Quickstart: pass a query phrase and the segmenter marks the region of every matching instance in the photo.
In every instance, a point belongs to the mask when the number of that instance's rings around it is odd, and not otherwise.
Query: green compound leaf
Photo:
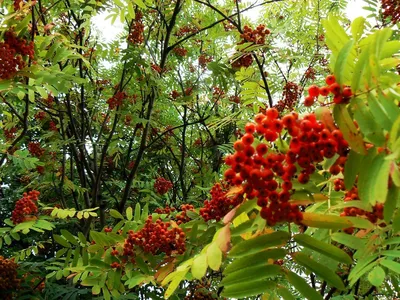
[[[281,231],[278,231],[268,234],[261,235],[251,239],[243,241],[233,247],[230,251],[228,255],[230,257],[239,257],[255,253],[267,248],[281,245],[287,242],[290,238],[290,234],[286,232]]]

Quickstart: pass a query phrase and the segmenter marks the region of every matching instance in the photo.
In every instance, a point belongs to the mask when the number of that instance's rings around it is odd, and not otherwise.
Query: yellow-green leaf
[[[212,270],[217,271],[218,271],[221,265],[222,259],[222,252],[221,250],[216,243],[211,243],[211,244],[208,248],[206,254],[207,252],[207,261],[208,265]]]
[[[352,227],[353,224],[347,219],[339,216],[333,215],[326,215],[313,213],[309,213],[305,212],[304,214],[303,212],[303,217],[302,224],[307,225],[305,226],[313,227],[331,229],[342,229],[350,227]]]

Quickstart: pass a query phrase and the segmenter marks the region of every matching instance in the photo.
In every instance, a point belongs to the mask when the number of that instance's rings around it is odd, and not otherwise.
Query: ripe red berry
[[[321,87],[320,90],[320,95],[323,96],[328,96],[330,91],[329,88],[330,87],[325,86],[323,87]]]
[[[333,83],[329,88],[331,93],[335,95],[335,96],[340,94],[341,90],[341,86],[337,83]]]
[[[314,97],[318,97],[320,93],[320,90],[318,86],[314,85],[313,85],[309,87],[308,90],[309,96]]]
[[[347,98],[351,97],[353,93],[352,92],[351,88],[350,87],[346,87],[343,89],[342,96],[346,98]]]
[[[245,129],[246,133],[253,134],[255,132],[256,128],[256,127],[254,123],[247,123],[245,127]]]
[[[243,150],[245,146],[243,142],[240,140],[239,140],[235,142],[234,145],[234,149],[237,151],[241,151]]]
[[[334,75],[328,75],[325,80],[328,85],[330,85],[336,82],[336,79]]]
[[[266,113],[267,117],[271,119],[274,119],[278,118],[279,114],[278,110],[275,108],[271,108],[267,109]]]
[[[313,105],[314,103],[314,99],[316,99],[312,96],[310,95],[306,97],[304,101],[304,105],[307,107],[309,107]]]

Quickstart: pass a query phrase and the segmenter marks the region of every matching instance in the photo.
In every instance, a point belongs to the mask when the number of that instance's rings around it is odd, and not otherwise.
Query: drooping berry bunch
[[[316,76],[316,71],[313,67],[309,67],[304,74],[304,77],[307,79],[311,80],[315,80]]]
[[[203,69],[207,67],[207,64],[211,62],[213,58],[211,58],[213,57],[206,54],[201,54],[198,58],[198,62],[199,64]]]
[[[173,49],[173,51],[177,56],[184,57],[186,56],[188,51],[185,48],[181,47],[177,47]]]
[[[272,108],[267,110],[265,114],[261,113],[255,116],[255,123],[249,123],[245,126],[246,134],[239,140],[234,143],[235,153],[226,157],[225,163],[232,167],[225,172],[225,178],[231,185],[242,186],[248,198],[257,198],[257,203],[261,208],[261,215],[271,225],[284,221],[295,222],[301,222],[302,214],[297,206],[289,203],[292,190],[292,182],[297,174],[297,180],[302,184],[308,183],[311,174],[315,172],[315,164],[321,162],[326,158],[330,158],[337,154],[345,156],[348,150],[348,145],[339,130],[329,131],[323,123],[317,120],[314,114],[309,114],[300,119],[296,113],[290,113],[279,119],[279,113],[276,109]],[[276,141],[285,128],[291,137],[289,145],[289,150],[285,153],[271,151],[270,142]],[[262,139],[259,143],[255,142],[255,137]]]
[[[11,140],[15,138],[17,130],[19,130],[15,127],[12,127],[8,129],[6,128],[4,128],[4,134],[7,140]]]
[[[16,202],[14,210],[13,210],[11,219],[15,225],[23,222],[26,220],[26,216],[29,215],[33,215],[38,213],[38,209],[36,203],[38,200],[38,196],[40,195],[40,191],[33,190],[31,191],[23,194],[23,197]]]
[[[15,33],[14,31],[10,30],[6,32],[5,33],[4,37],[5,43],[6,43],[13,49],[15,50],[17,54],[24,56],[28,56],[31,59],[35,58],[34,57],[34,45],[33,41],[28,42],[27,40],[18,38]]]
[[[45,149],[41,147],[41,146],[39,142],[29,142],[28,146],[28,150],[31,154],[32,155],[36,157],[40,157],[44,155],[45,151]]]
[[[14,7],[14,11],[16,11],[20,10],[22,3],[23,5],[23,0],[14,0],[13,7]]]
[[[171,92],[171,98],[175,100],[181,95],[178,91],[174,90]]]
[[[181,212],[176,215],[175,218],[177,224],[180,225],[180,224],[189,222],[191,220],[190,217],[187,216],[187,212],[189,211],[193,211],[194,210],[194,206],[190,204],[183,204],[180,206]]]
[[[107,104],[108,104],[110,109],[113,109],[121,105],[122,105],[124,99],[125,100],[127,98],[127,94],[123,91],[118,91],[115,95],[107,100]]]
[[[17,278],[17,271],[18,265],[11,259],[6,259],[2,256],[0,256],[0,295],[2,295],[4,299],[12,299],[12,293],[16,291],[20,286],[21,280]]]
[[[162,177],[158,177],[156,180],[156,182],[154,184],[154,188],[158,194],[163,195],[169,191],[173,186],[172,182]]]
[[[34,55],[34,47],[33,42],[27,42],[26,40],[17,38],[13,31],[6,31],[4,38],[4,42],[0,42],[0,79],[9,79],[13,78],[18,71],[24,68],[26,64],[23,58],[25,55],[32,59]]]
[[[135,14],[135,18],[133,21],[130,32],[128,37],[128,41],[131,43],[135,45],[139,45],[143,43],[144,39],[144,33],[143,35],[144,29],[144,25],[142,19],[143,15],[140,11],[136,11]]]
[[[376,203],[372,208],[372,213],[356,207],[348,207],[344,208],[344,211],[339,216],[365,216],[370,222],[375,223],[379,223],[384,218],[383,214],[384,204],[382,203]],[[358,193],[358,189],[355,185],[350,191],[346,191],[344,200],[345,202],[354,201],[360,200]],[[344,229],[345,232],[350,234],[354,232],[354,227]]]
[[[249,42],[257,44],[265,44],[265,37],[271,33],[270,30],[265,27],[265,25],[261,24],[259,25],[258,25],[256,29],[253,30],[250,26],[246,25],[245,25],[243,29],[243,33],[239,37],[243,39],[237,45],[242,44],[246,42]]]
[[[241,102],[241,98],[240,97],[236,95],[233,95],[229,97],[229,101],[234,103],[239,104]]]
[[[283,89],[282,98],[274,107],[280,112],[284,111],[286,109],[292,111],[295,106],[301,94],[301,88],[295,83],[291,82],[287,82],[284,87]]]
[[[130,231],[124,245],[124,256],[133,256],[134,254],[133,250],[135,246],[139,246],[146,252],[151,253],[154,255],[164,253],[168,256],[172,255],[173,253],[182,254],[185,252],[185,234],[181,228],[173,227],[170,222],[164,222],[160,219],[157,219],[154,223],[151,215],[149,216],[145,223],[144,227],[140,231],[136,232]]]
[[[221,89],[218,87],[214,86],[213,89],[213,98],[216,99],[222,98],[225,94],[225,92]]]
[[[196,26],[192,25],[186,25],[181,27],[180,27],[178,31],[175,34],[175,36],[180,37],[182,37],[188,34],[192,34],[197,33],[199,29]]]
[[[38,111],[40,112],[37,112],[34,116],[35,119],[41,121],[46,118],[46,112],[42,111]]]
[[[163,208],[156,208],[154,212],[160,214],[165,214],[169,215],[177,210],[176,209],[176,208],[168,206],[167,206]]]
[[[57,125],[55,121],[50,121],[49,124],[49,131],[53,131],[58,132],[58,130]]]
[[[156,64],[151,64],[151,69],[158,73],[159,74],[163,73],[162,72],[162,68]]]
[[[333,96],[333,102],[336,104],[349,103],[350,99],[353,94],[351,88],[347,86],[341,85],[337,83],[334,75],[328,75],[325,80],[328,85],[321,88],[315,85],[310,86],[308,89],[308,96],[305,98],[304,103],[305,106],[312,106],[319,95],[326,97],[330,94],[334,95]]]
[[[229,191],[229,185],[226,183],[215,183],[210,192],[211,196],[211,200],[204,201],[204,206],[200,210],[200,214],[205,221],[214,220],[218,221],[224,217],[228,212],[243,201],[243,194],[239,193],[231,195],[226,195]]]
[[[398,23],[400,20],[400,2],[397,0],[381,0],[381,4],[383,16],[385,18],[390,18],[391,22],[394,24]]]
[[[116,262],[112,262],[114,263],[111,263],[110,267],[113,268],[117,269],[121,269],[121,267],[122,267],[120,263]]]
[[[159,208],[155,209],[155,213],[161,214],[165,214],[168,216],[172,215],[173,213],[178,212],[174,215],[176,216],[170,218],[173,220],[175,220],[178,225],[189,222],[191,220],[187,215],[187,211],[192,211],[194,210],[194,206],[189,204],[182,204],[180,207],[180,211],[176,212],[178,211],[173,207],[167,206],[163,208]]]
[[[248,67],[253,63],[253,59],[252,54],[247,53],[243,53],[245,54],[240,55],[240,57],[235,60],[231,63],[232,68],[239,68],[243,67],[247,68]]]

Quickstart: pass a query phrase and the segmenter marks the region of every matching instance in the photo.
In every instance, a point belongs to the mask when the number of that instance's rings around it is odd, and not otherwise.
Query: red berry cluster
[[[37,165],[36,170],[39,174],[44,174],[45,170],[45,167],[43,166],[38,166]]]
[[[316,76],[316,70],[314,68],[310,67],[306,70],[306,71],[304,75],[305,78],[311,80],[315,80]]]
[[[48,106],[46,107],[52,108],[54,104],[54,97],[51,95],[47,95],[49,96],[45,99],[43,99],[44,103]]]
[[[204,203],[204,207],[200,209],[200,214],[205,221],[214,220],[218,221],[224,217],[228,212],[243,201],[242,192],[234,195],[227,195],[228,191],[229,185],[225,183],[224,184],[216,183],[212,188],[210,192],[211,196],[211,200],[206,200]]]
[[[179,28],[179,29],[175,34],[175,36],[180,37],[182,37],[188,34],[193,34],[198,32],[198,28],[193,25],[186,25],[184,26]]]
[[[52,131],[58,132],[57,124],[53,121],[50,121],[49,124],[49,130]]]
[[[34,47],[33,42],[28,43],[26,40],[17,38],[13,31],[7,31],[5,34],[5,38],[4,42],[0,42],[0,79],[9,79],[13,78],[16,73],[20,70],[24,68],[26,64],[24,60],[23,61],[23,56],[28,56],[33,59],[34,51]]]
[[[394,24],[398,23],[400,20],[400,2],[397,0],[381,0],[381,5],[384,19],[385,18],[390,18],[391,22]]]
[[[180,225],[180,224],[189,222],[191,219],[187,216],[187,212],[189,211],[193,211],[194,210],[194,206],[190,204],[184,204],[180,206],[181,212],[176,215],[175,218],[177,224]]]
[[[161,74],[162,70],[161,67],[155,64],[151,64],[151,69],[158,73],[159,74]]]
[[[163,195],[167,193],[173,186],[172,182],[162,177],[158,177],[156,180],[156,182],[154,184],[154,188],[158,194]]]
[[[107,104],[108,104],[110,109],[113,109],[121,105],[122,105],[124,99],[125,100],[127,98],[127,94],[124,92],[118,91],[115,95],[107,100]]]
[[[239,104],[241,101],[240,97],[235,95],[229,97],[229,101],[234,103]]]
[[[149,216],[145,223],[144,227],[140,231],[136,232],[130,231],[124,245],[124,256],[133,256],[134,252],[133,251],[134,246],[139,246],[146,252],[154,254],[152,255],[164,253],[169,256],[173,253],[183,254],[185,251],[185,234],[181,228],[172,227],[170,222],[163,222],[160,218],[154,223],[151,216]]]
[[[227,156],[225,163],[232,167],[225,172],[225,179],[233,185],[242,186],[248,198],[257,198],[257,203],[261,208],[261,215],[271,225],[284,221],[295,222],[301,222],[302,214],[297,206],[289,203],[292,189],[292,181],[297,173],[297,180],[302,184],[308,183],[311,174],[315,172],[315,164],[323,161],[324,157],[331,158],[337,153],[343,156],[347,154],[348,144],[343,138],[342,134],[339,130],[329,131],[323,123],[317,120],[314,114],[305,115],[303,119],[299,119],[297,113],[290,113],[279,119],[279,113],[275,108],[267,109],[265,114],[261,113],[255,116],[255,123],[249,123],[245,126],[246,134],[239,140],[234,143],[235,154]],[[287,154],[268,152],[270,147],[268,142],[275,142],[285,128],[291,137]],[[265,140],[253,147],[256,135]]]
[[[171,92],[171,98],[175,100],[181,95],[178,91],[174,90]]]
[[[36,113],[34,117],[35,119],[40,121],[46,118],[46,112],[42,111],[40,111]]]
[[[144,41],[144,33],[143,35],[144,29],[144,25],[142,21],[143,14],[139,11],[136,11],[135,18],[133,21],[130,32],[128,37],[128,41],[131,43],[135,45],[139,45],[143,43]]]
[[[287,82],[284,87],[283,89],[282,98],[274,107],[280,112],[284,111],[286,109],[292,111],[295,106],[301,94],[301,88],[295,83],[291,82]]]
[[[28,215],[32,215],[38,213],[38,209],[36,203],[38,201],[38,197],[41,193],[35,190],[23,194],[23,197],[16,202],[14,210],[13,210],[11,219],[15,225],[23,222],[26,220],[26,216]]]
[[[182,204],[180,208],[180,212],[179,212],[171,219],[175,220],[178,225],[189,222],[191,220],[187,215],[187,211],[192,211],[194,210],[194,206],[189,204]],[[176,208],[167,206],[163,208],[159,208],[155,209],[155,213],[161,214],[165,214],[170,215],[176,211]]]
[[[38,142],[29,142],[28,146],[28,150],[31,154],[32,155],[36,157],[40,157],[45,154],[45,149],[41,147],[40,143]]]
[[[177,47],[173,49],[173,51],[177,56],[184,57],[186,56],[188,51],[185,48],[181,47]]]
[[[201,54],[198,58],[198,62],[199,64],[202,68],[206,68],[208,63],[210,63],[212,61],[213,57],[205,54]]]
[[[341,212],[340,216],[365,216],[370,222],[375,223],[379,222],[379,220],[383,220],[384,216],[383,215],[384,204],[382,203],[378,203],[372,207],[372,212],[369,212],[359,208],[355,207],[346,207],[342,213]],[[359,200],[358,189],[355,185],[353,188],[345,193],[345,196],[344,201],[346,202],[351,201],[355,201]],[[344,230],[347,233],[351,234],[354,232],[354,228],[351,227]]]
[[[21,7],[23,3],[23,0],[14,0],[14,5],[13,3],[14,11],[16,11],[20,10]]]
[[[10,48],[14,49],[15,50],[17,54],[19,54],[23,56],[27,56],[31,59],[35,58],[34,57],[34,45],[33,41],[29,42],[27,40],[18,38],[15,33],[14,31],[10,30],[6,32],[5,31],[4,39],[6,44],[8,44]]]
[[[112,232],[113,229],[110,227],[105,227],[104,230],[104,232],[108,233]]]
[[[253,59],[252,54],[246,53],[242,55],[230,64],[234,68],[239,68],[243,67],[247,68],[248,67],[253,63]]]
[[[15,127],[13,127],[9,129],[4,129],[4,134],[7,140],[11,140],[15,138],[17,130],[19,130]]]
[[[163,208],[157,208],[155,209],[155,213],[161,214],[165,214],[169,215],[177,210],[175,209],[177,208],[167,206]]]
[[[19,289],[21,283],[21,279],[17,279],[17,270],[18,266],[13,259],[6,259],[2,256],[0,256],[0,293],[3,297],[3,299],[16,299],[12,297],[12,293]]]
[[[213,87],[213,98],[219,99],[220,98],[224,96],[225,92],[221,89],[218,87]]]
[[[326,97],[331,93],[333,96],[333,102],[336,104],[348,103],[350,99],[353,94],[351,88],[343,85],[342,86],[338,83],[337,83],[334,75],[327,75],[326,80],[327,86],[325,86],[320,88],[314,84],[308,88],[308,93],[309,95],[305,98],[304,103],[305,106],[312,106],[319,95]]]
[[[244,27],[243,32],[240,36],[243,40],[237,44],[242,44],[246,42],[251,42],[257,44],[264,44],[265,42],[265,37],[270,34],[270,30],[264,27],[266,26],[262,24],[259,24],[256,29],[253,30],[250,26],[246,25]]]
[[[110,267],[113,268],[117,269],[121,269],[121,264],[117,262],[112,262],[114,263],[111,263]]]

